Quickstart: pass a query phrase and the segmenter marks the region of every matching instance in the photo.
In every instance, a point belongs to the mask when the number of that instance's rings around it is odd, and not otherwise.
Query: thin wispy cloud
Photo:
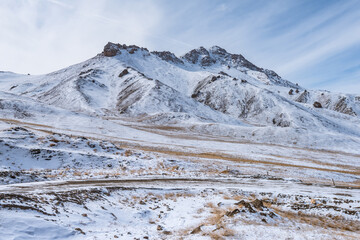
[[[55,0],[45,0],[48,1],[50,3],[52,3],[65,8],[73,9],[74,7],[73,5],[67,4],[61,1]]]
[[[49,0],[45,1],[33,0],[0,1],[0,26],[2,30],[2,38],[0,38],[0,69],[18,72],[45,73],[86,59],[101,51],[102,46],[108,41],[139,45],[155,50],[170,50],[180,55],[196,47],[218,45],[234,53],[240,53],[261,67],[272,69],[285,78],[309,88],[327,88],[331,90],[360,93],[358,68],[360,52],[360,1],[321,0],[317,1],[307,0],[300,1],[276,0],[272,1],[260,0],[255,1],[219,0],[176,0],[172,1],[160,0],[119,1],[111,0],[81,0],[71,1]]]

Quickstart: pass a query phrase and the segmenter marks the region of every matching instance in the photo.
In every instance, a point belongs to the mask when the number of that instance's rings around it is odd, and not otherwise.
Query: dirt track
[[[320,192],[322,195],[331,196],[337,196],[346,194],[349,198],[360,199],[360,188],[336,187],[330,185],[308,184],[280,179],[273,180],[269,179],[260,179],[249,177],[247,178],[218,178],[214,179],[198,178],[148,178],[126,179],[94,179],[80,180],[58,181],[37,182],[5,185],[0,186],[0,193],[9,194],[17,193],[22,194],[31,194],[39,192],[43,193],[50,192],[64,192],[76,189],[109,188],[144,189],[182,190],[187,189],[222,189],[226,188],[231,189],[240,189],[245,191],[268,192],[275,192],[284,194],[303,195],[316,194]]]

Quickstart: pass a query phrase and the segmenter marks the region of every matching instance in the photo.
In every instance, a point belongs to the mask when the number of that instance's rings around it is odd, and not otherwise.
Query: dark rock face
[[[216,55],[220,56],[224,56],[229,53],[224,49],[218,46],[215,46],[211,48],[211,52]]]
[[[210,66],[214,64],[215,62],[216,64],[216,60],[211,58],[210,56],[206,56],[202,58],[201,61],[201,65],[204,66]]]
[[[108,57],[112,57],[116,55],[119,51],[118,45],[117,45],[113,43],[110,42],[106,44],[103,51],[104,56]]]
[[[262,210],[263,207],[264,209],[263,201],[258,199],[255,199],[252,203],[253,206],[257,209]]]
[[[124,69],[119,75],[118,77],[120,78],[128,74],[130,72],[126,69]]]
[[[109,42],[105,45],[103,52],[103,55],[107,57],[112,57],[121,54],[121,51],[119,50],[126,50],[130,53],[128,54],[133,54],[140,49],[140,50],[144,51],[148,56],[149,52],[148,49],[139,47],[135,45],[130,45],[128,46],[124,44],[117,44]]]
[[[283,79],[277,74],[274,71],[258,67],[249,61],[243,56],[240,54],[233,54],[229,53],[224,49],[217,46],[213,46],[208,50],[201,46],[199,49],[194,49],[189,52],[180,58],[192,64],[198,64],[201,66],[206,67],[211,66],[215,64],[220,64],[228,67],[228,69],[233,68],[246,68],[250,70],[257,71],[264,73],[270,80],[272,82],[278,85],[294,88],[298,88],[299,87],[290,82]]]
[[[210,66],[218,62],[226,65],[230,67],[245,67],[257,71],[261,71],[264,70],[256,66],[243,57],[242,55],[238,54],[230,54],[224,49],[217,46],[213,46],[209,51],[203,47],[201,47],[198,49],[194,49],[189,52],[183,56],[185,60],[193,64],[200,63],[201,66]]]
[[[200,57],[205,58],[207,58],[208,59],[204,61],[205,63],[210,61],[210,55],[208,51],[203,47],[198,48],[200,49],[194,49],[189,52],[190,53],[185,54],[183,58],[189,62],[193,64],[196,64],[200,59]],[[208,64],[207,66],[209,66]]]
[[[229,54],[228,59],[230,56],[231,61],[234,66],[245,67],[251,70],[258,71],[262,71],[263,69],[258,67],[249,61],[244,57],[240,54]]]
[[[319,102],[314,102],[313,105],[315,108],[322,108],[322,104]]]
[[[340,97],[334,108],[335,111],[350,115],[355,116],[356,116],[356,114],[351,107],[348,106],[347,99],[346,97]]]
[[[163,60],[171,63],[180,64],[184,64],[184,62],[188,62],[192,64],[198,64],[203,67],[207,67],[211,66],[215,64],[221,64],[228,67],[228,69],[232,68],[246,68],[254,71],[258,71],[263,73],[268,76],[271,82],[280,85],[288,87],[297,88],[295,85],[290,82],[283,79],[277,74],[274,71],[258,67],[249,61],[243,56],[240,54],[233,54],[229,53],[224,49],[217,46],[213,46],[208,50],[203,47],[197,48],[199,49],[194,49],[187,53],[183,56],[179,58],[174,55],[173,53],[166,51],[159,52],[155,51],[151,53],[157,56]],[[150,54],[146,48],[142,48],[135,45],[116,44],[109,42],[104,48],[103,55],[107,57],[112,57],[120,54],[125,50],[130,54],[135,54],[138,50],[142,50],[144,56],[149,56]]]
[[[200,226],[199,226],[191,231],[190,234],[197,234],[201,232],[202,231],[201,228],[203,225],[202,225]]]
[[[235,209],[232,211],[230,211],[225,214],[226,216],[231,217],[232,217],[237,214],[241,212],[240,211],[239,209]]]
[[[220,71],[219,74],[230,77],[231,76],[226,73],[222,71]]]
[[[247,202],[243,200],[242,200],[237,203],[235,203],[235,205],[239,205],[242,206],[247,210],[249,210],[247,211],[251,213],[255,213],[257,212],[253,209],[252,204]]]
[[[177,58],[174,54],[168,51],[164,51],[160,52],[156,51],[155,51],[151,52],[151,53],[157,56],[163,60],[165,61],[174,63],[179,64],[184,64],[184,63],[181,59]]]

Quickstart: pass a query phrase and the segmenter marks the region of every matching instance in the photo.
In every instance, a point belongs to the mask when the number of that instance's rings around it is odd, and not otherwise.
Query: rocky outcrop
[[[340,97],[338,101],[336,103],[333,110],[346,114],[354,116],[356,116],[356,114],[351,107],[348,106],[348,99],[345,97]]]
[[[119,46],[113,43],[110,42],[108,43],[104,46],[103,55],[107,57],[112,57],[117,55],[119,51]]]
[[[194,49],[184,55],[185,56],[180,57],[183,61],[192,64],[197,64],[203,67],[209,67],[215,64],[220,64],[227,67],[228,69],[233,68],[244,71],[255,71],[260,72],[266,75],[273,84],[294,88],[299,88],[299,86],[281,78],[278,74],[271,70],[261,68],[255,65],[246,59],[243,55],[239,54],[232,54],[228,52],[224,49],[218,46],[214,46],[206,50],[203,46],[197,49]]]
[[[163,60],[169,62],[171,62],[177,64],[184,64],[184,63],[181,59],[177,58],[174,54],[168,51],[164,51],[160,52],[156,51],[155,51],[151,52],[151,53],[157,56]]]
[[[201,48],[191,50],[191,51],[185,54],[182,58],[187,61],[193,64],[199,63],[204,66],[210,66],[212,62],[213,63],[216,62],[215,60],[211,58],[209,52],[203,47],[199,47]]]
[[[120,78],[128,74],[129,74],[129,73],[128,69],[124,69],[119,75],[118,77]]]
[[[149,52],[147,48],[144,48],[134,45],[116,44],[114,43],[109,42],[104,46],[103,55],[107,57],[112,57],[121,54],[121,50],[125,50],[130,54],[134,54],[136,51],[141,50],[148,54],[149,56]]]
[[[305,91],[301,93],[295,100],[297,102],[303,103],[307,103],[309,99],[310,95],[308,91],[307,90],[303,90]]]

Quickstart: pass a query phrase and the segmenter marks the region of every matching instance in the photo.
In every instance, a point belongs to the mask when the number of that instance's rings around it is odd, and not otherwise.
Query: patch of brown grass
[[[333,216],[329,214],[325,216],[305,213],[301,211],[296,212],[292,211],[284,211],[279,208],[272,206],[273,211],[282,217],[296,222],[300,222],[308,224],[312,226],[317,226],[325,229],[329,228],[353,232],[360,232],[360,225],[359,221],[353,220],[348,220],[341,216]]]
[[[235,236],[235,232],[236,233],[234,230],[227,227],[226,226],[222,226],[217,230],[213,232],[212,232],[208,235],[212,238],[211,239],[217,240],[224,239]],[[223,237],[227,237],[225,238]]]

